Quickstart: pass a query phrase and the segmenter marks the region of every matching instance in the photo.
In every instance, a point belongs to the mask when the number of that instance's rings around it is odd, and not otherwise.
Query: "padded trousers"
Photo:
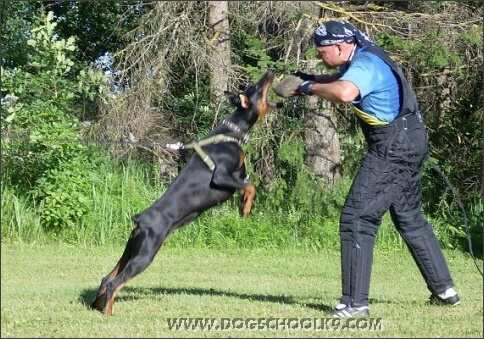
[[[427,136],[424,125],[420,123],[410,128],[402,128],[401,124],[393,124],[365,133],[369,148],[354,179],[343,208],[340,220],[342,290],[341,303],[355,307],[368,305],[372,263],[375,238],[384,214],[388,211],[397,230],[404,240],[430,291],[438,294],[453,286],[453,281],[439,243],[431,226],[422,214],[421,207],[422,192],[421,183],[423,164],[428,155]]]

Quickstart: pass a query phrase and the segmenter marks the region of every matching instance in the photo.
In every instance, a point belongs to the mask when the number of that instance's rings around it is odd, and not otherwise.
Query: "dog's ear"
[[[247,95],[243,94],[236,94],[228,91],[224,91],[225,95],[227,96],[229,100],[232,105],[246,109],[250,106],[250,100]]]
[[[239,94],[239,98],[240,106],[245,109],[248,109],[250,106],[250,100],[248,96],[244,94]]]

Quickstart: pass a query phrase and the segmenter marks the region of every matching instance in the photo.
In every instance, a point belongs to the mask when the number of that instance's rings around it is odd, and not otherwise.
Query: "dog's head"
[[[270,111],[282,107],[282,103],[274,103],[268,100],[268,93],[274,79],[274,73],[271,71],[267,71],[256,84],[251,85],[246,88],[244,92],[237,94],[229,92],[225,92],[229,99],[231,104],[237,107],[237,109],[235,113],[237,120],[242,120],[246,122],[249,128],[256,123],[258,119]]]

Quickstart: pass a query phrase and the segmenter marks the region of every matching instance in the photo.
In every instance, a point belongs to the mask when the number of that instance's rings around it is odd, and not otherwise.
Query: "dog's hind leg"
[[[113,305],[117,294],[127,282],[140,273],[145,270],[148,265],[153,261],[154,257],[159,250],[167,235],[153,235],[150,229],[136,227],[132,232],[122,256],[118,263],[111,273],[106,276],[102,281],[99,291],[95,299],[91,305],[91,307],[96,309],[109,315],[113,314]]]
[[[106,292],[106,285],[110,282],[123,270],[127,263],[131,255],[131,247],[127,245],[121,257],[116,265],[111,272],[102,279],[99,289],[94,300],[90,305],[91,309],[96,309],[102,311],[104,307],[102,303]],[[132,238],[135,232],[134,228],[130,236],[130,240]]]
[[[90,305],[91,308],[94,309],[100,310],[101,312],[103,307],[101,303],[105,295],[106,288],[106,284],[116,277],[119,271],[121,260],[120,260],[113,270],[106,276],[102,279],[100,286],[94,300]]]

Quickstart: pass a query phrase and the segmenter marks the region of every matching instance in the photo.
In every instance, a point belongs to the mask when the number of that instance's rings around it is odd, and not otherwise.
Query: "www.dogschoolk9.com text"
[[[381,318],[348,318],[344,319],[336,318],[167,318],[167,322],[169,330],[176,331],[225,331],[229,330],[250,331],[259,331],[263,330],[280,331],[382,331],[384,328],[383,323]]]

